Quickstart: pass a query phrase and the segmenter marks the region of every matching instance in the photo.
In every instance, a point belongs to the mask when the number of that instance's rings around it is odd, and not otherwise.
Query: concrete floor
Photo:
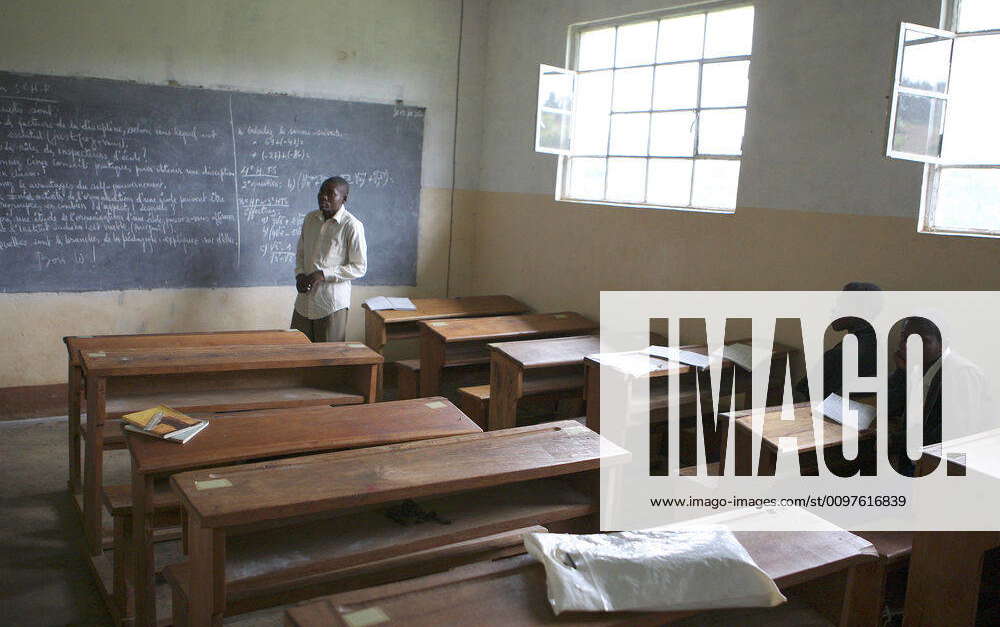
[[[87,625],[113,625],[85,557],[81,524],[67,488],[67,421],[64,416],[38,419],[0,422],[0,589],[0,624],[23,626]],[[126,451],[111,451],[106,455],[105,482],[111,484],[128,482],[128,459]],[[225,622],[245,626],[282,625],[283,607],[234,618]],[[160,615],[169,615],[169,592],[163,583],[158,591]],[[167,545],[165,552],[177,552]]]

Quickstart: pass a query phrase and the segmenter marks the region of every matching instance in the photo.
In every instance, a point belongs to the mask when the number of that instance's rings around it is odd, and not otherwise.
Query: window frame
[[[612,61],[612,67],[593,70],[578,70],[580,40],[583,32],[611,27],[618,28],[632,24],[656,20],[657,24],[657,42],[659,42],[659,22],[664,19],[711,13],[716,11],[749,7],[756,9],[754,0],[710,0],[628,15],[572,24],[567,29],[565,68],[577,75],[610,70],[613,91],[615,70],[649,67],[653,69],[651,92],[655,94],[656,73],[655,68],[661,66],[698,63],[697,99],[694,107],[662,110],[652,108],[633,111],[610,111],[609,116],[608,142],[605,154],[558,154],[555,193],[556,201],[623,207],[696,212],[730,215],[735,213],[736,203],[733,208],[693,206],[695,163],[700,160],[717,161],[736,161],[741,167],[744,156],[742,144],[738,155],[699,153],[700,112],[716,110],[744,110],[744,139],[749,123],[751,107],[749,89],[746,104],[739,106],[701,107],[703,73],[705,65],[737,61],[752,62],[752,54],[704,58],[704,32],[702,57],[675,61],[657,62],[655,56],[651,63],[616,67]],[[653,160],[689,160],[691,164],[691,183],[689,193],[689,205],[683,206],[642,202],[578,198],[566,195],[570,174],[569,163],[572,158],[604,158],[605,166],[604,196],[607,197],[608,160],[615,158],[641,158],[645,160],[646,182],[643,197],[647,198],[649,166]],[[658,156],[647,154],[652,134],[647,134],[647,153],[643,155],[612,154],[611,149],[611,119],[615,113],[645,113],[651,116],[659,112],[694,113],[693,141],[692,154],[688,156]],[[569,135],[574,136],[578,116],[573,115]],[[703,27],[707,30],[707,18]],[[617,36],[615,43],[617,55]]]
[[[938,194],[941,176],[944,170],[953,169],[1000,169],[1000,163],[988,164],[943,163],[939,161],[924,161],[919,210],[917,225],[917,231],[924,234],[989,238],[1000,238],[1000,230],[970,227],[960,229],[956,228],[935,226],[935,221],[938,204]],[[961,38],[973,36],[992,35],[1000,36],[1000,25],[996,28],[971,31],[958,31],[961,0],[942,0],[942,8],[939,28],[954,33],[956,43]],[[946,128],[943,141],[947,141]]]

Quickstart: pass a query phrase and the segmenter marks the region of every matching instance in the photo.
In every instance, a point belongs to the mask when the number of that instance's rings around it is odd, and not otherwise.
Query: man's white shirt
[[[343,207],[329,219],[325,219],[321,210],[314,210],[305,216],[297,248],[295,274],[310,274],[318,270],[322,272],[324,280],[316,282],[310,292],[298,295],[295,302],[295,311],[309,319],[319,319],[350,306],[351,280],[363,277],[367,269],[367,251],[363,224]]]

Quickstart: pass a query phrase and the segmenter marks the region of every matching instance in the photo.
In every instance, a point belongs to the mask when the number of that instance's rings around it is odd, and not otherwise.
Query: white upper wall
[[[883,156],[898,27],[901,20],[937,26],[941,0],[757,0],[750,91],[750,106],[738,202],[740,206],[888,216],[915,217],[919,206],[922,165],[888,160]],[[538,63],[565,66],[567,26],[573,24],[686,4],[678,0],[492,0],[490,7],[481,186],[484,191],[554,192],[557,157],[533,152]]]

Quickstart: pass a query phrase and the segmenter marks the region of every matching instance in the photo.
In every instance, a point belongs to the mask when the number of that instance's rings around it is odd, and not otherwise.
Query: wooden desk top
[[[597,353],[600,349],[600,338],[596,335],[577,336],[517,341],[490,344],[489,348],[493,351],[504,354],[524,369],[573,365],[582,364],[584,358],[590,354]]]
[[[287,612],[288,624],[300,627],[327,625],[350,625],[343,616],[377,606],[390,620],[387,624],[426,626],[446,624],[464,624],[490,627],[536,625],[658,625],[690,615],[696,612],[565,613],[557,617],[553,613],[547,599],[546,577],[543,566],[532,557],[524,556],[460,567],[447,572],[376,587],[333,595],[312,603],[293,608]],[[734,533],[757,564],[775,580],[779,587],[785,588],[876,559],[875,551],[870,543],[846,531],[800,532],[743,532]]]
[[[371,312],[389,324],[439,318],[457,318],[469,316],[480,316],[518,314],[530,311],[530,308],[523,303],[509,296],[503,295],[492,295],[449,298],[417,298],[411,299],[417,310],[384,310]]]
[[[310,341],[302,332],[292,329],[279,329],[277,330],[254,330],[176,333],[84,336],[68,336],[63,338],[68,350],[71,365],[77,366],[81,364],[80,353],[84,351],[96,352],[103,351],[116,351],[126,349],[146,349],[189,346],[308,344]]]
[[[762,440],[762,444],[776,451],[780,437],[797,437],[799,452],[815,449],[817,444],[813,427],[811,403],[805,402],[793,405],[795,420],[781,420],[782,411],[781,407],[767,408],[763,415],[764,423],[762,427],[767,435]],[[834,421],[824,418],[822,422],[823,428],[823,447],[837,446],[842,442],[842,426]],[[752,431],[752,409],[727,414],[739,426]],[[858,433],[859,440],[871,438],[876,434],[874,426]]]
[[[1000,479],[1000,428],[951,440],[947,442],[949,450],[964,452],[964,458],[945,460],[942,456],[942,444],[936,444],[928,446],[923,449],[924,456],[946,461],[951,466],[963,467],[972,472]]]
[[[248,459],[379,445],[482,432],[480,428],[448,400],[438,397],[341,407],[316,406],[311,407],[261,410],[205,416],[212,423],[193,439],[182,445],[125,431],[126,439],[135,467],[139,472],[156,474],[211,465],[221,465]]]
[[[173,475],[171,481],[190,514],[199,517],[203,527],[220,527],[309,514],[448,492],[452,492],[598,469],[600,462],[600,436],[575,421],[561,421],[526,427],[332,453],[219,469],[189,472]],[[206,480],[226,478],[232,486],[218,489],[199,490],[197,484]],[[615,449],[609,442],[604,447]]]
[[[352,342],[254,346],[234,345],[207,347],[188,347],[88,352],[81,353],[84,370],[88,375],[113,376],[202,372],[212,372],[345,365],[364,365],[379,364],[383,362],[383,357],[362,343]]]
[[[515,337],[536,334],[580,333],[597,330],[598,324],[574,312],[559,312],[555,313],[469,318],[455,320],[420,322],[421,326],[427,329],[443,341],[449,342],[501,340],[505,337]]]

